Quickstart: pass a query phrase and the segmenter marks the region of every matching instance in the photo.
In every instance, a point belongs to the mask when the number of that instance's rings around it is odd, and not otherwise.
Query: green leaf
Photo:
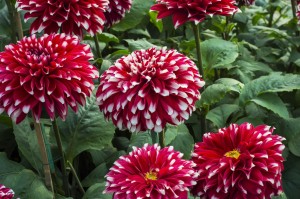
[[[236,66],[242,67],[250,71],[260,71],[264,72],[269,73],[273,71],[268,65],[261,62],[259,62],[252,60],[238,60],[233,64]]]
[[[15,197],[18,198],[39,198],[43,195],[43,199],[51,199],[53,198],[53,194],[47,189],[39,177],[36,175],[30,170],[26,169],[21,165],[15,162],[11,161],[7,159],[5,154],[4,153],[0,153],[0,180],[1,184],[5,184],[5,186],[11,188],[15,193]]]
[[[214,39],[216,38],[212,39],[206,40],[205,41],[201,43],[201,47],[202,59],[204,68],[208,69],[209,70],[215,68],[219,68],[223,66],[234,62],[238,56],[238,50],[237,45],[236,45],[231,42],[220,39]]]
[[[94,94],[89,98],[87,98],[86,105],[83,107],[79,107],[78,113],[69,110],[68,116],[65,122],[58,120],[58,124],[61,135],[63,145],[66,155],[66,159],[71,162],[77,155],[86,150],[91,149],[102,149],[105,147],[111,146],[111,141],[113,137],[115,131],[115,127],[111,122],[107,122],[95,102],[96,99]]]
[[[151,135],[149,132],[142,132],[138,133],[133,133],[131,136],[129,147],[130,152],[132,150],[132,146],[140,147],[144,147],[142,146],[147,143],[152,144],[152,140]],[[156,132],[151,132],[154,133]]]
[[[211,110],[207,113],[206,118],[207,119],[214,123],[218,128],[220,128],[224,127],[229,116],[233,113],[239,110],[240,109],[238,105],[232,104],[223,104]]]
[[[165,137],[164,139],[165,145],[169,145],[176,137],[178,134],[178,127],[173,125],[169,125],[168,124],[167,129],[165,132]]]
[[[251,100],[252,101],[261,106],[279,115],[280,117],[287,118],[289,117],[289,113],[286,106],[282,100],[276,94],[272,93],[264,93]]]
[[[157,16],[158,14],[159,13],[150,11],[149,13],[150,21],[159,31],[160,32],[164,31],[163,30],[163,22],[161,20],[157,20]]]
[[[148,16],[148,11],[149,13],[150,8],[154,2],[153,1],[135,0],[134,0],[132,4],[132,6],[129,13],[126,13],[125,18],[124,18],[118,23],[114,25],[113,26],[112,28],[113,30],[123,32],[129,29],[134,28],[142,22],[144,18]]]
[[[262,93],[276,92],[291,91],[295,89],[300,89],[300,75],[289,74],[283,75],[279,73],[271,73],[273,74],[267,76],[263,76],[250,82],[246,84],[245,85],[240,95],[240,102],[242,105],[257,97],[259,95],[264,94]]]
[[[296,134],[291,138],[293,139],[290,139],[288,143],[288,147],[291,152],[292,153],[297,156],[300,157],[300,131],[299,128],[297,134]]]
[[[98,34],[98,38],[100,42],[108,43],[111,42],[119,43],[119,39],[114,35],[109,33],[104,32],[100,34]]]
[[[213,84],[209,86],[202,92],[200,102],[201,105],[199,106],[207,105],[209,106],[220,101],[222,99],[223,99],[226,94],[227,93],[231,90],[230,89],[228,86],[221,84]]]
[[[82,183],[83,187],[89,187],[96,183],[104,182],[104,177],[108,171],[106,164],[107,163],[103,163],[95,168],[81,183]]]
[[[103,192],[105,189],[105,184],[104,182],[102,183],[97,183],[90,187],[87,191],[83,197],[83,199],[111,199],[112,197],[112,195],[108,194],[103,194]]]
[[[290,153],[287,158],[287,161],[284,162],[284,170],[282,174],[283,188],[284,191],[287,196],[288,199],[299,199],[300,193],[300,188],[299,190],[300,184],[300,169],[299,171],[300,165],[300,158]]]
[[[179,151],[184,154],[183,158],[188,159],[190,158],[194,145],[194,140],[188,129],[185,125],[186,124],[181,124],[177,126],[174,127],[177,128],[177,136],[170,142],[169,146],[173,146],[175,150]]]
[[[115,148],[111,147],[107,147],[101,150],[88,150],[88,151],[92,157],[93,162],[96,166],[101,164],[105,162],[106,162],[106,160],[112,156],[113,156],[113,154],[117,152]]]
[[[152,47],[156,47],[155,45],[149,42],[144,38],[142,39],[135,40],[131,39],[125,39],[125,40],[128,44],[129,45],[129,49],[131,52],[136,50],[147,49],[151,48]]]
[[[37,139],[35,131],[31,129],[30,125],[29,120],[27,117],[26,119],[17,125],[15,123],[13,124],[14,128],[14,133],[16,141],[18,145],[18,148],[22,154],[26,159],[32,166],[34,168],[38,171],[41,172],[43,171],[42,164],[41,156]]]

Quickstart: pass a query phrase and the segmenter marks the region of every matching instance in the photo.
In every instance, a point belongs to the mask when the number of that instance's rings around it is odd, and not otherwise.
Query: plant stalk
[[[199,25],[193,24],[192,23],[194,34],[196,45],[196,49],[198,64],[199,71],[202,76],[203,80],[205,80],[205,76],[202,63],[201,47],[200,43],[201,41],[200,36]],[[200,117],[201,116],[200,120],[201,124],[201,128],[202,136],[206,130],[206,127],[205,112],[204,115],[202,110]],[[205,89],[205,87],[201,88],[204,89]]]
[[[199,25],[197,25],[193,23],[192,26],[193,26],[193,30],[196,44],[196,50],[198,65],[197,63],[199,71],[202,76],[203,79],[205,79],[205,76],[204,75],[202,62],[201,49],[200,42],[201,42],[199,29]]]
[[[6,1],[6,3],[8,10],[10,22],[11,28],[11,36],[10,34],[12,42],[12,43],[16,43],[17,42],[16,33],[17,32],[16,29],[15,19],[14,14],[15,16],[15,11],[14,11],[15,9],[13,5],[12,1],[8,0],[4,0]]]
[[[162,148],[166,147],[165,146],[165,129],[163,129],[162,132],[159,133],[159,144],[161,147]]]
[[[52,191],[52,193],[54,193],[53,182],[52,183],[51,171],[49,161],[47,154],[46,146],[45,143],[44,138],[44,134],[41,127],[41,124],[34,121],[34,126],[38,142],[39,148],[40,148],[41,156],[43,164],[43,166],[45,177],[45,183],[46,187]]]
[[[296,0],[291,0],[291,6],[293,15],[293,19],[294,18],[298,17],[296,15],[297,9],[296,11],[297,4]]]
[[[53,129],[55,136],[58,148],[61,158],[61,167],[62,171],[63,183],[64,191],[66,196],[69,197],[70,195],[68,180],[68,176],[66,168],[66,163],[65,156],[63,150],[61,138],[59,130],[57,124],[56,120],[55,118],[52,122]]]
[[[72,173],[78,185],[80,190],[82,193],[83,194],[85,194],[85,191],[83,187],[77,174],[71,162],[67,161],[68,166],[69,166]]]
[[[99,41],[97,35],[94,35],[93,39],[94,37],[94,41],[96,49],[97,58],[102,58],[102,56],[100,48]]]

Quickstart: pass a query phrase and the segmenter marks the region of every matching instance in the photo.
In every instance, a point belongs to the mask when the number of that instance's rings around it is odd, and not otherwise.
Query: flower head
[[[96,96],[101,111],[103,111],[106,118],[111,118],[114,124],[120,129],[128,129],[132,132],[151,130],[159,133],[167,124],[178,125],[188,118],[195,109],[194,102],[200,98],[200,94],[199,90],[204,84],[195,65],[190,59],[174,50],[150,48],[150,49],[136,51],[127,56],[121,58],[112,66],[102,74],[99,87]]]
[[[159,12],[157,18],[160,19],[170,16],[172,16],[175,28],[189,21],[195,22],[196,24],[203,21],[207,16],[219,15],[226,16],[234,13],[239,9],[235,6],[236,2],[235,0],[197,0],[199,1],[191,0],[156,0],[156,4],[151,7],[151,10]]]
[[[12,199],[14,197],[14,193],[12,189],[8,188],[7,189],[4,185],[0,184],[0,198],[3,199]]]
[[[181,159],[183,154],[173,150],[173,147],[166,147],[162,149],[156,144],[151,146],[145,143],[144,147],[140,148],[133,147],[133,151],[126,155],[119,158],[110,169],[110,170],[106,176],[107,181],[105,193],[114,193],[114,199],[125,199],[129,198],[144,199],[155,199],[159,198],[164,199],[175,199],[173,198],[187,199],[188,187],[189,187],[195,184],[194,178],[198,175],[192,168],[194,165],[192,161]]]
[[[60,29],[62,33],[65,33],[70,35],[73,33],[78,36],[82,36],[82,29],[86,30],[89,33],[93,36],[96,32],[101,33],[104,27],[105,19],[104,13],[108,5],[109,0],[87,0],[83,1],[77,0],[17,0],[17,6],[19,10],[24,10],[28,12],[24,16],[25,20],[35,18],[35,19],[30,28],[31,34],[44,30],[44,33],[50,34],[53,33],[57,33]]]
[[[131,9],[132,1],[133,0],[109,0],[109,5],[105,13],[106,23],[104,24],[108,26],[109,27],[110,27],[114,24],[118,23],[122,18],[124,18],[126,12],[127,12]]]
[[[79,104],[84,106],[86,97],[90,96],[91,92],[94,88],[93,80],[99,77],[98,70],[88,62],[93,56],[88,45],[81,44],[76,36],[68,36],[64,34],[53,34],[51,35],[45,35],[39,38],[34,36],[24,38],[16,44],[12,44],[5,47],[5,51],[0,53],[0,113],[5,110],[12,119],[18,123],[22,121],[31,110],[35,120],[39,121],[43,109],[47,112],[52,120],[56,114],[65,120],[68,109],[68,104],[76,112]]]
[[[197,181],[197,185],[194,186],[191,192],[195,195],[204,198],[214,198],[222,199],[233,198],[237,199],[250,198],[263,198],[270,199],[272,195],[277,195],[282,192],[281,173],[283,169],[283,160],[282,153],[284,146],[281,141],[285,139],[277,135],[272,135],[273,128],[265,125],[254,127],[250,123],[245,123],[240,125],[232,124],[227,128],[220,129],[218,133],[208,133],[204,135],[202,142],[196,144],[192,156],[192,160],[196,163],[199,174]]]

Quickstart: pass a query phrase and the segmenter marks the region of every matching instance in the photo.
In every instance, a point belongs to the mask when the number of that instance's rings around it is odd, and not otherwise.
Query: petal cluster
[[[24,15],[25,21],[32,18],[36,18],[35,19],[30,28],[30,32],[33,34],[37,32],[41,32],[43,29],[46,34],[56,33],[60,30],[62,32],[70,35],[73,34],[80,36],[82,36],[82,30],[85,30],[92,35],[97,33],[101,33],[104,27],[105,22],[105,18],[104,13],[109,3],[109,0],[84,0],[86,1],[78,0],[17,0],[17,6],[19,10],[24,10],[28,12]]]
[[[12,189],[8,188],[1,184],[0,185],[0,198],[3,199],[12,199],[14,197],[14,193]]]
[[[173,21],[175,28],[189,21],[193,22],[198,23],[204,20],[208,16],[219,15],[226,16],[235,13],[238,9],[235,4],[236,4],[236,0],[196,0],[198,1],[192,0],[156,0],[156,4],[151,7],[151,10],[159,12],[157,18],[160,19],[170,16],[172,16]]]
[[[85,105],[85,98],[90,95],[94,87],[93,79],[99,78],[98,70],[88,62],[93,56],[88,45],[80,44],[79,39],[75,36],[68,36],[64,34],[52,34],[36,38],[35,35],[24,38],[16,44],[7,45],[4,51],[0,53],[0,113],[5,110],[10,117],[17,123],[21,122],[26,116],[31,111],[35,120],[38,122],[40,118],[42,110],[46,111],[50,118],[54,119],[56,114],[63,119],[65,119],[69,105],[76,112],[78,108],[78,104]]]
[[[147,50],[139,50],[132,53],[119,59],[107,70],[102,75],[100,79],[100,85],[96,94],[99,107],[107,119],[111,118],[114,124],[120,129],[128,129],[132,132],[137,132],[149,130],[160,132],[167,124],[178,125],[187,119],[195,109],[195,101],[200,98],[200,94],[199,89],[205,84],[198,71],[195,64],[187,57],[173,50],[151,48]]]
[[[129,11],[131,8],[132,4],[132,0],[109,0],[109,4],[107,9],[106,10],[105,15],[106,21],[105,25],[108,27],[110,27],[114,24],[118,23],[122,18],[124,18],[126,12],[130,12]]]
[[[192,159],[197,166],[196,169],[199,173],[197,184],[193,188],[191,192],[195,195],[204,198],[226,199],[263,198],[270,199],[272,196],[280,194],[282,191],[281,173],[283,169],[283,160],[282,153],[284,146],[282,143],[283,137],[276,135],[272,135],[273,130],[270,126],[262,125],[255,127],[248,123],[244,123],[240,125],[232,124],[227,128],[220,129],[217,133],[208,133],[204,135],[202,142],[196,144],[192,155]]]
[[[156,144],[152,145],[145,144],[144,147],[140,148],[133,147],[133,151],[128,154],[130,155],[121,156],[114,164],[106,176],[107,181],[105,193],[114,193],[114,199],[176,199],[174,198],[183,199],[187,199],[188,189],[191,186],[195,184],[194,178],[197,177],[197,173],[193,169],[194,163],[191,161],[182,159],[183,154],[176,151],[171,147],[166,147],[162,149]]]

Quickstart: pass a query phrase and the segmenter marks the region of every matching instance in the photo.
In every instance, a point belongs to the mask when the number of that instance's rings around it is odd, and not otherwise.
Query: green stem
[[[69,197],[70,195],[68,180],[68,176],[66,168],[66,163],[65,156],[63,150],[61,138],[59,130],[57,124],[56,119],[54,119],[52,123],[53,129],[55,136],[58,148],[61,158],[61,165],[62,169],[63,183],[64,191],[66,196]]]
[[[162,149],[163,148],[165,147],[165,129],[163,129],[163,131],[159,133],[159,143]]]
[[[81,192],[83,193],[81,194],[85,194],[85,191],[80,181],[80,179],[79,179],[77,174],[71,162],[67,161],[68,166],[69,166],[72,173],[79,187]]]
[[[199,71],[202,76],[203,79],[205,79],[202,63],[201,49],[200,42],[201,42],[199,29],[199,25],[197,25],[193,23],[192,25],[193,27],[194,34],[196,45],[196,50],[198,65],[197,63]]]
[[[41,127],[41,124],[34,121],[34,126],[38,142],[39,148],[40,148],[41,156],[43,164],[43,166],[45,177],[45,183],[46,187],[52,191],[52,193],[54,193],[53,182],[52,183],[51,171],[49,161],[47,154],[47,151],[44,138],[44,134]]]
[[[294,18],[298,17],[296,15],[296,9],[297,5],[296,0],[291,0],[292,14],[293,12],[293,18]]]
[[[199,25],[193,24],[192,23],[194,34],[196,45],[196,50],[198,62],[198,66],[200,74],[201,74],[203,79],[205,80],[205,76],[202,63],[201,48],[200,43],[201,41],[200,36]],[[206,130],[206,124],[205,115],[207,114],[202,112],[204,111],[201,111],[200,120],[201,124],[201,128],[202,136]],[[204,89],[205,89],[205,87],[201,88]]]
[[[15,9],[13,5],[12,1],[8,0],[6,0],[6,4],[8,9],[9,16],[11,28],[11,36],[10,34],[12,42],[12,43],[16,43],[17,42],[16,33],[16,27],[14,13],[15,15],[14,9]]]
[[[99,41],[97,35],[94,35],[93,39],[94,37],[94,41],[96,49],[97,58],[102,58],[102,56],[100,48]]]

